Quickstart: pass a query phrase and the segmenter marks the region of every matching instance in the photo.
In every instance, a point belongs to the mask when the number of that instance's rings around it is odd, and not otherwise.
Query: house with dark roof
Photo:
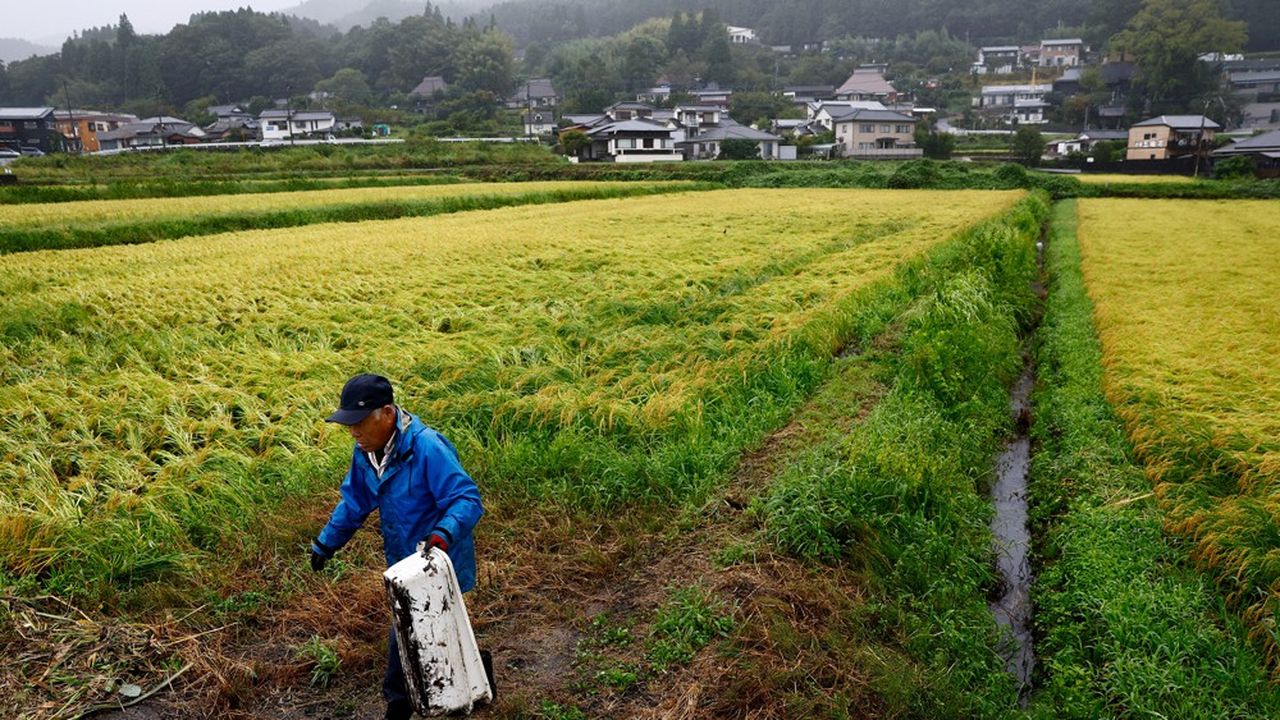
[[[755,143],[757,156],[763,159],[778,159],[781,138],[776,135],[732,122],[703,127],[690,135],[686,129],[684,138],[676,141],[676,146],[682,150],[686,159],[695,160],[713,160],[719,158],[723,150],[723,143],[727,140],[745,140]]]
[[[53,107],[0,107],[0,146],[14,150],[21,148],[36,148],[45,153],[53,152],[61,146],[56,128]]]
[[[138,117],[130,114],[114,113],[82,109],[54,110],[55,125],[63,137],[66,147],[73,151],[84,152],[98,152],[101,148],[98,135],[118,128],[122,125],[138,121]]]
[[[675,146],[672,129],[665,124],[643,119],[628,119],[608,122],[585,131],[592,143],[582,151],[579,159],[622,163],[635,162],[677,162],[683,160],[683,156]]]
[[[1202,115],[1163,115],[1136,123],[1129,128],[1127,144],[1126,161],[1163,160],[1194,155],[1212,145],[1214,135],[1221,127],[1218,123]]]
[[[206,132],[198,126],[185,120],[170,116],[153,116],[122,125],[115,129],[98,135],[101,152],[113,152],[141,148],[196,144],[202,142],[207,136]]]
[[[924,151],[914,145],[914,133],[918,118],[889,110],[856,108],[832,118],[837,144],[841,145],[845,157],[876,159],[905,159],[922,157]]]
[[[507,100],[506,104],[509,109],[537,109],[554,108],[558,106],[562,98],[553,85],[550,78],[534,78],[526,81],[518,86],[515,91]]]
[[[1262,177],[1280,178],[1280,130],[1274,130],[1226,145],[1214,151],[1211,157],[1215,162],[1227,158],[1245,156],[1254,158],[1257,174]]]

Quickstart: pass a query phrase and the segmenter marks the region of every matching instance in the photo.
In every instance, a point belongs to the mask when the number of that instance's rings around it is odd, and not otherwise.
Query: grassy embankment
[[[357,146],[321,145],[289,148],[218,150],[194,150],[172,149],[163,151],[133,152],[107,156],[76,156],[61,154],[17,160],[11,167],[24,183],[86,183],[91,185],[108,180],[145,181],[164,179],[175,181],[205,181],[210,178],[231,179],[264,178],[288,179],[304,175],[309,178],[327,175],[369,174],[484,164],[563,164],[564,159],[551,153],[547,147],[532,143],[445,143],[431,140],[390,144]]]
[[[309,190],[327,176],[336,181],[356,175],[359,183],[375,182],[371,175],[385,175],[380,181],[419,182],[426,171],[434,178],[448,177],[497,182],[540,180],[693,180],[735,187],[830,187],[968,189],[1043,189],[1056,198],[1075,197],[1280,198],[1280,183],[1261,181],[1223,181],[1143,176],[1101,176],[1037,173],[1012,164],[996,165],[926,160],[898,162],[822,161],[777,162],[749,161],[636,164],[591,163],[571,164],[543,148],[429,144],[394,150],[384,148],[344,149],[331,148],[209,154],[186,150],[113,157],[40,159],[35,165],[19,166],[21,185],[0,189],[0,203],[207,194],[254,191],[285,189],[285,183],[306,183]]]
[[[1106,371],[1103,385],[1146,468],[1168,530],[1191,541],[1193,559],[1215,577],[1231,605],[1241,610],[1253,636],[1274,662],[1278,649],[1276,622],[1280,569],[1275,550],[1280,544],[1275,497],[1280,485],[1280,308],[1274,291],[1280,271],[1280,217],[1272,203],[1238,201],[1186,203],[1093,200],[1080,202],[1080,246],[1089,294],[1093,298]]]
[[[167,198],[0,205],[0,254],[18,252],[143,243],[175,238],[242,230],[293,227],[330,222],[358,223],[362,221],[425,216],[512,206],[634,196],[710,188],[714,186],[688,182],[631,183],[582,181],[539,181],[523,183],[464,183],[258,193]]]
[[[1050,289],[1036,348],[1038,382],[1033,438],[1038,446],[1032,470],[1031,507],[1042,545],[1043,568],[1036,587],[1038,649],[1046,676],[1031,713],[1044,718],[1158,717],[1215,718],[1273,717],[1280,713],[1280,695],[1270,683],[1260,656],[1247,642],[1240,624],[1224,609],[1211,583],[1187,566],[1185,546],[1162,533],[1162,515],[1141,468],[1133,456],[1122,425],[1104,393],[1104,352],[1093,325],[1094,310],[1082,272],[1074,201],[1056,206],[1047,253]],[[1150,217],[1140,206],[1129,209]]]
[[[986,600],[995,583],[988,521],[992,511],[986,492],[993,460],[1010,428],[1007,387],[1022,369],[1021,336],[1031,318],[1035,299],[1029,285],[1036,276],[1034,242],[1047,207],[1037,201],[1023,207],[1004,227],[976,234],[953,248],[959,253],[953,272],[904,316],[901,344],[887,395],[852,432],[820,442],[789,468],[756,505],[770,538],[780,547],[810,561],[852,568],[866,580],[873,599],[863,620],[869,635],[888,634],[905,650],[911,670],[888,673],[902,684],[892,712],[924,717],[1002,717],[1015,708],[1018,688],[995,650],[1000,638]]]

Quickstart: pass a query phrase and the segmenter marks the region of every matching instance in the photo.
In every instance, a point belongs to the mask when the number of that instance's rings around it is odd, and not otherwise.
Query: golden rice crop
[[[372,203],[416,201],[465,196],[505,196],[624,185],[598,181],[543,181],[515,183],[470,183],[374,187],[268,193],[117,200],[95,200],[39,204],[0,205],[0,228],[28,228],[170,219],[183,219],[200,216],[238,215],[285,210],[356,205]]]
[[[404,404],[478,452],[534,432],[608,434],[637,439],[695,424],[720,387],[752,371],[787,342],[838,342],[801,333],[831,304],[891,273],[900,262],[1013,205],[1023,193],[801,189],[721,191],[525,207],[443,216],[224,234],[151,245],[27,253],[0,258],[0,334],[0,501],[0,564],[21,572],[39,570],[75,553],[70,542],[112,542],[108,561],[131,573],[129,547],[215,547],[222,526],[254,515],[262,498],[312,490],[350,446],[322,421],[347,375],[374,370],[394,378]]]
[[[1243,602],[1259,633],[1268,636],[1274,649],[1274,618],[1280,584],[1280,360],[1280,213],[1270,201],[1113,200],[1080,200],[1079,233],[1085,273],[1104,350],[1107,390],[1148,466],[1170,526],[1195,538],[1197,558],[1218,572],[1233,598]]]

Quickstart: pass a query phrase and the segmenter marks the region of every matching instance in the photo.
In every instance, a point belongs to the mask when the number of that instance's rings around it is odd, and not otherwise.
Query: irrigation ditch
[[[1000,580],[997,594],[988,605],[1003,635],[998,650],[1005,662],[1006,669],[1017,681],[1019,704],[1024,708],[1029,705],[1035,668],[1032,589],[1034,574],[1031,561],[1031,532],[1029,522],[1029,485],[1031,462],[1032,393],[1036,383],[1036,368],[1030,345],[1036,337],[1047,296],[1045,250],[1049,235],[1049,220],[1046,219],[1036,247],[1036,265],[1038,277],[1032,281],[1031,288],[1038,299],[1029,324],[1023,334],[1023,371],[1010,389],[1009,408],[1014,421],[1014,431],[995,461],[995,480],[989,491],[995,513],[990,521],[997,573]]]

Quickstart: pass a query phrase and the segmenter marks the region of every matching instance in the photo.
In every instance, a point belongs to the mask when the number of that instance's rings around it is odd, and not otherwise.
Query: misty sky
[[[0,24],[0,37],[19,38],[38,43],[60,45],[62,40],[73,31],[89,27],[116,23],[121,13],[125,13],[138,32],[159,33],[168,31],[173,25],[186,22],[193,12],[233,9],[248,5],[259,11],[267,12],[297,5],[302,0],[215,0],[107,0],[60,0],[54,12],[42,10],[39,5],[26,5],[25,10],[14,12],[18,7],[11,7]]]

